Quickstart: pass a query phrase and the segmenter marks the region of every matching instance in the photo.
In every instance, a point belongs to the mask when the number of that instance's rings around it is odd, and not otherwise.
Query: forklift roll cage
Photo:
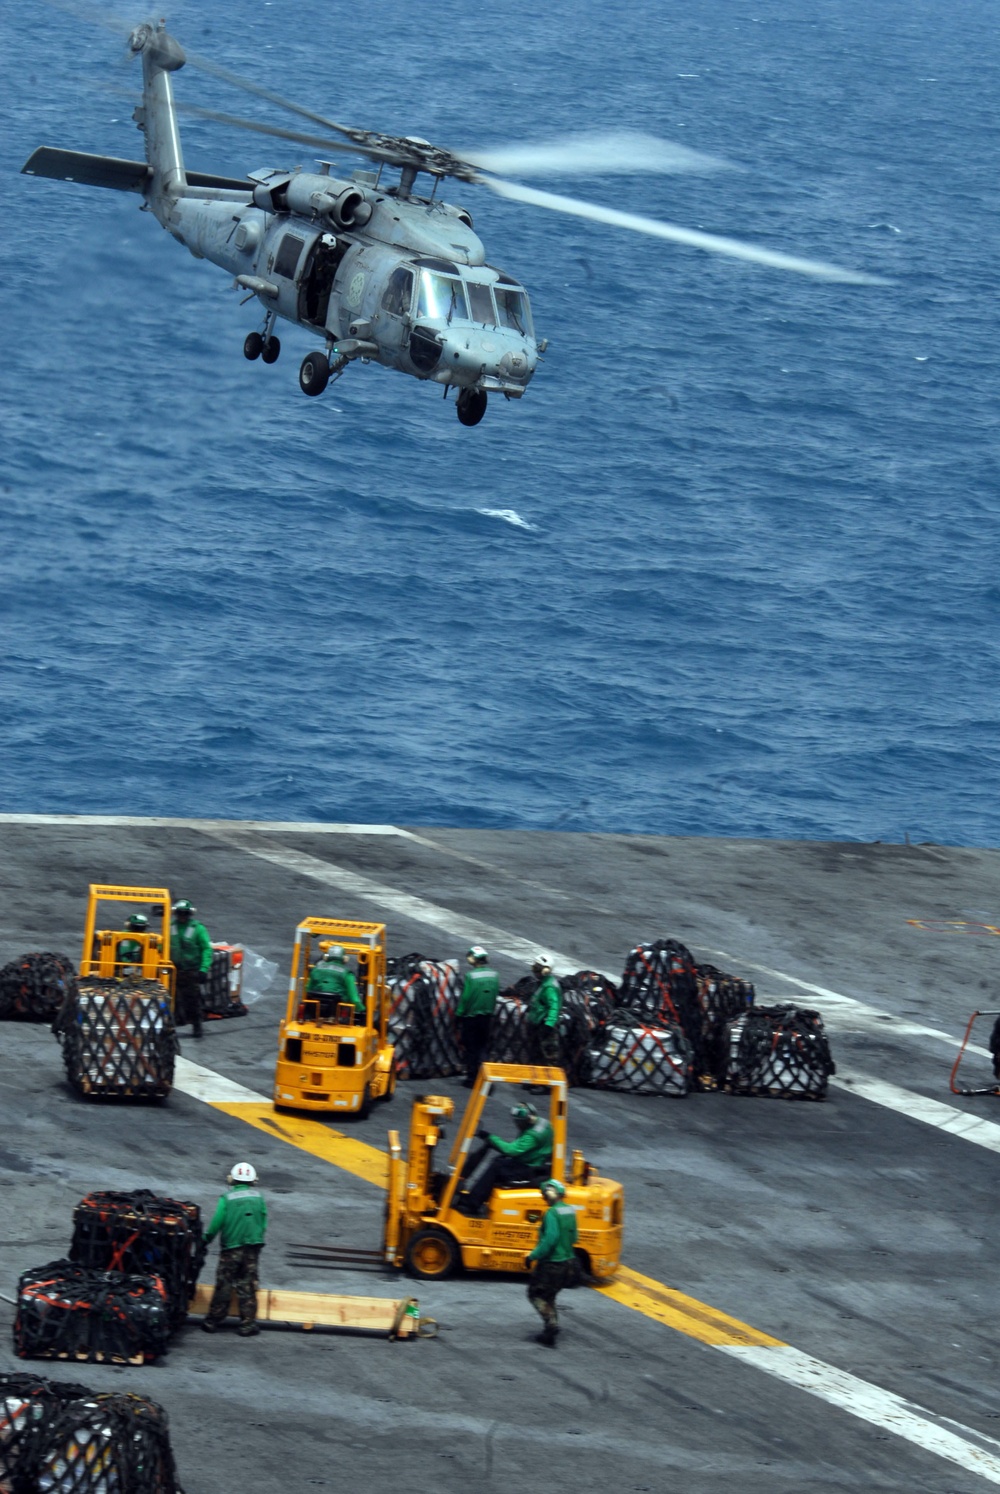
[[[354,954],[358,961],[358,987],[365,1000],[365,1026],[377,1030],[381,1045],[387,1041],[388,1003],[382,999],[385,979],[385,928],[383,924],[308,917],[297,926],[293,952],[285,1023],[318,1021],[353,1026],[353,1010],[348,1002],[338,1006],[336,1018],[325,1018],[320,1015],[320,1001],[305,994],[310,971],[317,961],[312,958],[314,940],[321,950],[328,944],[339,944],[347,954]]]
[[[159,982],[173,999],[176,981],[175,967],[169,958],[171,909],[170,891],[163,888],[109,884],[90,884],[80,969],[80,977],[113,978],[122,974],[123,962],[118,957],[118,945],[126,939],[142,946],[141,979]],[[97,928],[101,903],[129,903],[136,912],[143,903],[148,906],[150,915],[161,919],[160,932]],[[129,961],[128,966],[133,967],[139,962]]]

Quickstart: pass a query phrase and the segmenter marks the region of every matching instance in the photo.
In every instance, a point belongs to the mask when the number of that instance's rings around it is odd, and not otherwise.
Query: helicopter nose
[[[448,367],[455,383],[475,383],[485,374],[500,378],[503,382],[518,386],[527,383],[534,370],[538,355],[525,339],[517,337],[516,341],[491,333],[484,335],[478,332],[454,332],[446,339],[442,364]]]

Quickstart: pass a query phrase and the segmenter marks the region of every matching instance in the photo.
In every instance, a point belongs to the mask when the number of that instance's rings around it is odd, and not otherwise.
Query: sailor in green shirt
[[[207,984],[213,958],[213,952],[208,930],[193,917],[197,910],[189,899],[180,899],[173,906],[170,933],[170,957],[176,969],[176,1002],[175,1023],[179,1026],[191,1023],[194,1038],[202,1038],[203,990]]]
[[[125,938],[118,942],[115,953],[116,973],[123,976],[140,973],[144,953],[143,944],[137,940]],[[128,931],[145,934],[148,930],[148,917],[143,914],[132,914],[128,919],[126,927]]]
[[[536,1246],[526,1257],[526,1268],[532,1272],[527,1291],[529,1302],[543,1319],[543,1330],[536,1341],[548,1347],[554,1347],[559,1330],[556,1296],[574,1279],[577,1272],[575,1249],[578,1234],[576,1212],[565,1200],[566,1192],[564,1185],[556,1179],[549,1179],[542,1187],[541,1192],[548,1206]]]
[[[214,1332],[226,1318],[233,1293],[237,1294],[241,1325],[238,1331],[240,1336],[249,1337],[260,1332],[257,1324],[258,1258],[266,1236],[267,1210],[263,1194],[257,1186],[257,1173],[252,1164],[242,1162],[235,1165],[227,1178],[228,1190],[221,1196],[204,1238],[206,1247],[221,1232],[220,1253],[215,1288],[208,1312],[201,1326],[207,1332]]]
[[[351,1004],[356,1012],[365,1013],[365,1002],[359,993],[354,975],[346,966],[344,949],[337,944],[326,948],[321,960],[311,970],[305,995],[320,997],[320,1014],[324,1017],[334,1017],[337,1004]]]
[[[467,952],[467,960],[470,968],[466,976],[456,1010],[461,1042],[465,1054],[466,1072],[464,1087],[473,1088],[480,1065],[488,1049],[494,1011],[499,990],[499,976],[490,966],[488,952],[480,946],[474,945]]]
[[[475,1216],[486,1203],[494,1188],[520,1180],[547,1174],[551,1166],[553,1143],[552,1125],[529,1102],[519,1102],[511,1110],[519,1135],[509,1141],[482,1128],[476,1134],[486,1145],[470,1163],[467,1175],[471,1181],[459,1204],[462,1212]],[[487,1149],[491,1149],[497,1154],[482,1170],[477,1171]]]
[[[551,961],[547,955],[539,954],[532,965],[532,972],[539,982],[530,1000],[527,1016],[530,1060],[534,1065],[559,1067],[559,1047],[558,1024],[562,1006],[562,992],[558,981],[552,973]]]

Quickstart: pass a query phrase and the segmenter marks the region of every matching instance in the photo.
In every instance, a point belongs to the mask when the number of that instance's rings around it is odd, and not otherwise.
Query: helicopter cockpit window
[[[288,233],[282,239],[277,252],[274,264],[274,273],[285,278],[294,279],[301,252],[304,246],[304,240],[296,235]]]
[[[393,272],[381,302],[382,309],[388,313],[398,315],[408,315],[411,306],[413,290],[413,274],[405,268],[398,268]]]
[[[495,292],[500,325],[511,328],[525,335],[532,335],[532,326],[527,298],[523,291],[509,288],[496,284]]]
[[[471,311],[471,318],[473,322],[488,326],[496,326],[496,319],[489,285],[466,280],[465,286],[469,299]]]
[[[459,280],[423,270],[420,277],[420,293],[417,314],[422,317],[444,319],[450,323],[455,320],[470,320],[463,283]]]

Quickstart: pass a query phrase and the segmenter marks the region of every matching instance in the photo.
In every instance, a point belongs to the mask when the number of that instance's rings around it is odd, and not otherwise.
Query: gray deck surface
[[[201,1044],[183,1036],[184,1055],[268,1095],[294,925],[308,914],[385,920],[391,953],[459,956],[485,925],[613,973],[638,940],[673,935],[716,964],[754,980],[761,998],[823,1003],[762,966],[957,1036],[973,1007],[998,1005],[995,936],[914,928],[907,919],[1000,922],[1000,852],[930,848],[425,829],[410,837],[214,826],[0,823],[0,963],[32,948],[79,952],[88,881],[158,884],[195,901],[214,938],[238,940],[279,963],[279,977],[244,1020],[210,1024]],[[518,1281],[464,1278],[410,1287],[443,1328],[437,1341],[395,1345],[372,1338],[265,1333],[252,1341],[185,1328],[162,1363],[141,1369],[68,1366],[64,1377],[149,1393],[168,1409],[186,1494],[249,1494],[313,1489],[690,1491],[863,1490],[961,1492],[986,1489],[986,1479],[588,1290],[566,1294],[560,1347],[549,1353],[531,1340],[538,1327]],[[574,1090],[570,1141],[626,1188],[626,1263],[825,1361],[988,1437],[1000,1436],[996,1302],[995,1153],[835,1087],[823,1105],[699,1095],[678,1102]],[[229,1165],[245,1156],[259,1166],[273,1220],[261,1268],[266,1285],[396,1295],[396,1279],[292,1267],[284,1246],[302,1240],[377,1245],[383,1197],[373,1186],[176,1091],[165,1108],[85,1105],[64,1086],[59,1049],[45,1027],[0,1026],[0,1291],[12,1297],[19,1272],[65,1253],[74,1202],[90,1189],[147,1186],[212,1208]],[[1000,1123],[1000,1100],[952,1098],[946,1083],[954,1049],[898,1024],[843,1020],[831,1032],[838,1064]],[[403,1086],[365,1122],[337,1121],[379,1147],[389,1123],[405,1128],[410,1094],[430,1088],[465,1097],[454,1079]],[[452,912],[454,935],[385,905],[389,893],[345,891],[345,872]],[[0,1368],[21,1367],[10,1350],[11,1306],[0,1300]],[[293,871],[260,852],[314,857]],[[498,957],[503,977],[523,975],[526,963]]]

